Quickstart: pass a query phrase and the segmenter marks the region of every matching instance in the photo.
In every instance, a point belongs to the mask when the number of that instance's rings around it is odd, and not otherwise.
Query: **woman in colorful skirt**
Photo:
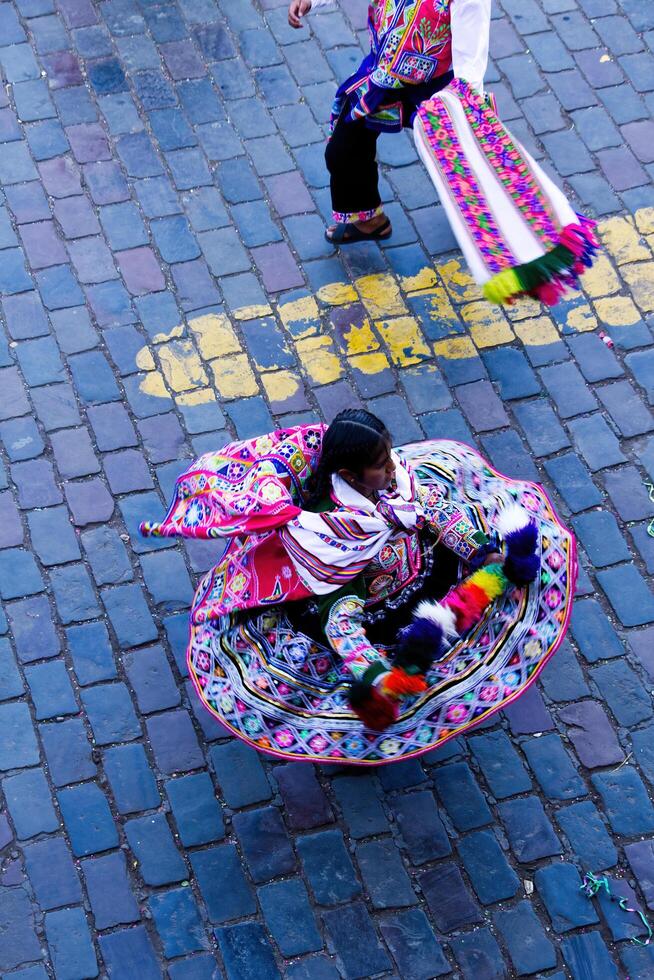
[[[338,88],[332,114],[332,129],[326,152],[327,167],[330,173],[333,216],[335,223],[326,233],[328,240],[339,245],[365,240],[390,238],[392,231],[390,222],[384,213],[379,193],[376,147],[378,137],[381,132],[398,132],[413,125],[418,106],[450,83],[454,77],[463,78],[481,90],[488,57],[491,0],[372,0],[369,19],[371,49],[355,73]],[[302,17],[310,11],[333,4],[334,0],[292,0],[289,9],[289,23],[296,28],[302,27]]]
[[[576,577],[575,544],[540,487],[500,476],[472,448],[446,440],[423,442],[393,450],[388,432],[378,419],[361,409],[342,412],[327,429],[319,424],[281,430],[204,455],[178,480],[173,502],[163,523],[141,525],[143,534],[228,540],[220,561],[201,581],[192,608],[187,665],[201,702],[232,733],[258,749],[286,759],[375,765],[419,755],[464,731],[514,700],[534,679],[565,636]]]

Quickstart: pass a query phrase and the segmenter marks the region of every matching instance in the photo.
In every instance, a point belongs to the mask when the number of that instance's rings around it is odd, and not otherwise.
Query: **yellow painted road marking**
[[[207,386],[208,379],[201,360],[193,344],[190,340],[170,342],[158,348],[163,374],[170,388],[175,392],[181,392],[192,389]]]
[[[336,306],[345,305],[357,301],[358,296],[353,286],[347,283],[335,283],[325,285],[318,290],[317,295],[318,299],[326,305],[332,305]]]
[[[526,346],[537,346],[551,344],[555,343],[560,340],[560,335],[555,325],[549,316],[544,315],[530,320],[523,320],[516,323],[515,328],[516,333]]]
[[[320,326],[320,312],[316,300],[311,296],[305,296],[279,304],[278,310],[281,320],[288,331],[295,337],[315,335]]]
[[[634,217],[636,226],[642,234],[654,234],[654,206],[637,210]]]
[[[632,218],[623,216],[619,216],[604,221],[598,226],[601,238],[609,252],[619,266],[629,263],[651,258],[648,248],[641,242],[641,237]]]
[[[190,319],[188,325],[195,336],[202,358],[208,361],[224,355],[241,352],[241,344],[226,315],[223,314],[212,313]]]
[[[200,405],[215,403],[217,401],[215,393],[212,388],[202,388],[180,394],[175,398],[178,405],[186,407],[196,407]]]
[[[629,326],[640,322],[642,317],[631,297],[621,296],[612,296],[595,300],[595,307],[599,318],[600,324],[608,326]]]
[[[343,366],[335,351],[332,339],[326,335],[301,339],[296,342],[297,351],[301,361],[310,379],[317,385],[328,384],[341,378],[344,372]]]
[[[461,307],[460,314],[467,327],[473,341],[478,348],[492,347],[511,342],[515,337],[514,333],[501,308],[495,307],[484,301],[476,301]]]
[[[148,347],[143,347],[136,355],[135,360],[136,366],[142,371],[149,372],[154,370],[156,366],[152,353]]]
[[[162,375],[157,371],[152,371],[143,375],[139,386],[142,393],[152,397],[159,398],[168,399],[169,395]]]
[[[227,357],[223,357],[210,363],[214,378],[215,385],[221,397],[226,400],[231,400],[250,396],[258,394],[259,390],[256,380],[245,354],[237,354]]]
[[[642,208],[632,216],[616,216],[601,221],[597,228],[605,249],[582,278],[582,290],[567,297],[566,305],[550,316],[539,303],[526,297],[503,309],[487,304],[459,256],[414,269],[410,275],[396,276],[389,272],[360,276],[352,282],[333,282],[320,287],[314,295],[302,289],[282,299],[270,298],[269,303],[243,307],[229,314],[218,312],[196,315],[147,341],[136,356],[141,390],[150,397],[168,398],[171,392],[182,407],[206,404],[219,397],[230,400],[259,394],[262,388],[271,404],[281,406],[306,386],[326,385],[343,378],[348,367],[369,377],[384,372],[392,365],[403,369],[438,358],[457,359],[477,357],[479,351],[520,341],[525,346],[551,344],[561,340],[561,333],[590,331],[602,326],[627,327],[640,323],[643,315],[654,311],[654,260],[650,243],[654,242],[654,208]],[[238,323],[271,315],[285,332],[287,349],[298,357],[297,369],[255,365],[240,340]],[[360,302],[369,316],[355,321],[342,335],[343,352],[338,350],[329,324],[330,308],[350,306]],[[432,344],[423,334],[444,338]],[[157,370],[154,344],[162,369]]]
[[[437,356],[449,359],[463,359],[472,358],[477,356],[477,351],[470,337],[453,337],[434,343],[434,351]]]
[[[272,308],[267,304],[261,305],[254,305],[238,308],[233,311],[234,318],[239,321],[243,321],[260,318],[272,314]]]
[[[398,366],[403,367],[414,365],[430,357],[431,352],[423,336],[416,318],[410,317],[398,317],[377,322],[376,327],[387,345],[392,359]]]
[[[390,367],[389,362],[385,354],[381,352],[363,354],[349,358],[349,362],[353,368],[365,375],[372,375],[379,374]]]
[[[400,315],[406,312],[406,307],[402,298],[397,280],[389,274],[376,274],[357,278],[356,285],[364,305],[373,318],[378,318],[386,316]]]
[[[343,338],[345,345],[345,351],[348,356],[353,356],[378,350],[380,345],[373,332],[371,324],[368,318],[364,318],[361,323],[351,325],[349,329],[343,334]]]
[[[587,332],[597,329],[597,320],[593,310],[588,303],[582,303],[568,310],[565,320],[568,328],[578,332]]]
[[[654,261],[621,266],[621,272],[629,287],[634,300],[643,313],[650,313],[654,311]]]
[[[597,258],[592,268],[586,271],[582,278],[582,285],[585,292],[592,298],[602,297],[617,292],[620,288],[620,281],[606,253],[601,253]]]
[[[400,277],[400,283],[405,292],[408,293],[431,288],[438,285],[439,280],[435,267],[430,266],[423,268],[413,275]]]
[[[463,263],[459,258],[449,260],[438,266],[438,272],[447,290],[456,302],[466,302],[484,299],[481,291]]]
[[[267,395],[271,403],[276,403],[280,404],[287,401],[298,393],[303,388],[303,383],[300,377],[292,372],[287,370],[279,370],[262,375],[262,382]]]

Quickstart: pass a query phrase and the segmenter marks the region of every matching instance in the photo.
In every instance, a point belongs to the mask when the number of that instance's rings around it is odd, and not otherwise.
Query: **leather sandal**
[[[328,242],[335,245],[345,245],[357,242],[366,241],[385,240],[391,237],[392,231],[390,220],[387,218],[383,224],[369,232],[365,232],[352,223],[340,223],[336,225],[334,233],[330,235],[326,230],[325,237]]]

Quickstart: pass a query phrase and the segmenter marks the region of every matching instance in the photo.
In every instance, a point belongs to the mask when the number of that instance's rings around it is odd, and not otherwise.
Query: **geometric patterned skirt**
[[[190,675],[205,707],[234,735],[259,750],[287,760],[378,765],[418,756],[465,732],[515,700],[532,683],[562,641],[569,623],[577,572],[575,539],[559,520],[545,491],[537,485],[499,475],[473,448],[447,440],[432,440],[402,447],[396,451],[422,484],[438,483],[477,525],[492,530],[503,507],[514,501],[530,512],[539,529],[541,573],[531,585],[507,592],[487,609],[485,617],[451,647],[447,655],[427,674],[428,691],[403,702],[401,714],[392,727],[380,733],[366,729],[349,708],[344,694],[351,675],[330,648],[293,628],[283,606],[234,615],[192,627],[187,659]]]

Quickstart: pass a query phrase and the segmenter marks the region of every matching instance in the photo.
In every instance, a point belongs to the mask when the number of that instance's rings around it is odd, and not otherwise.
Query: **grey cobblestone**
[[[118,0],[8,0],[0,5],[0,253],[0,919],[0,971],[9,977],[162,977],[415,978],[535,975],[650,976],[650,950],[631,945],[628,919],[579,895],[580,871],[629,878],[629,901],[652,908],[652,676],[652,505],[644,480],[652,477],[652,214],[601,223],[611,260],[580,296],[545,319],[515,307],[489,327],[505,339],[473,349],[475,308],[442,209],[406,135],[381,140],[382,192],[396,232],[384,249],[358,248],[336,259],[321,237],[328,197],[322,145],[334,87],[361,57],[367,3],[345,0],[297,33],[286,25],[286,0],[185,0],[164,4]],[[479,444],[499,469],[547,485],[580,539],[586,568],[568,639],[535,687],[499,720],[425,758],[364,775],[270,761],[230,738],[198,705],[184,665],[187,612],[198,573],[212,564],[212,550],[138,538],[137,522],[161,513],[175,477],[194,452],[360,402],[382,415],[398,440],[449,437]],[[489,87],[497,92],[500,115],[587,210],[599,217],[652,206],[654,15],[644,0],[500,0],[494,8]],[[419,339],[398,351],[393,317],[360,304],[357,325],[375,339],[363,353],[352,341],[351,301],[324,303],[326,287],[352,291],[365,276],[390,284]],[[593,328],[610,333],[613,351]]]

